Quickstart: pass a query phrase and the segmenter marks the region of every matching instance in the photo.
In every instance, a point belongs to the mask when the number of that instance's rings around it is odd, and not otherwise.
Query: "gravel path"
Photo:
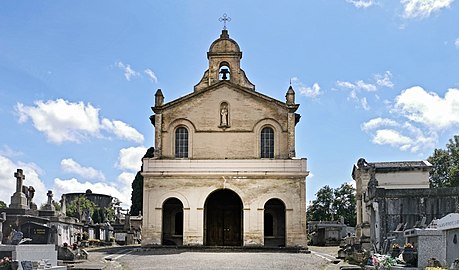
[[[232,269],[236,270],[241,269],[259,270],[274,269],[303,270],[328,270],[328,267],[334,265],[329,258],[334,258],[324,252],[315,250],[312,254],[296,253],[266,252],[264,251],[254,252],[240,251],[234,252],[218,251],[214,252],[196,251],[187,249],[183,250],[179,249],[160,249],[150,250],[126,248],[108,252],[106,251],[91,251],[88,264],[99,265],[99,269],[103,268],[108,270],[115,269],[135,270],[136,269],[175,269],[179,270],[222,269]]]

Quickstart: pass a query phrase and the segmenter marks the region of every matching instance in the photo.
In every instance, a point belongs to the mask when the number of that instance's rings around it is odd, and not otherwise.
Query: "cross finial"
[[[231,18],[226,15],[228,14],[224,13],[222,17],[219,18],[219,20],[221,23],[222,21],[224,25],[223,30],[226,30],[227,28],[226,23],[232,20],[231,19]]]
[[[17,182],[16,192],[22,192],[22,188],[24,179],[25,179],[25,175],[23,174],[23,170],[21,169],[17,169],[17,172],[14,173],[14,177],[16,178]]]

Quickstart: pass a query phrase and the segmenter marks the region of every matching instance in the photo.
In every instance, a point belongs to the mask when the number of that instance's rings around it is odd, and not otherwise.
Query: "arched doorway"
[[[285,246],[285,233],[286,229],[285,222],[285,205],[281,200],[277,199],[271,199],[266,202],[264,209],[264,242],[265,246],[274,247],[281,247]]]
[[[210,194],[205,203],[205,234],[206,240],[205,244],[209,246],[242,246],[242,221],[243,217],[242,208],[242,202],[239,196],[233,191],[226,189],[221,189]]]
[[[162,245],[183,245],[183,204],[179,199],[175,198],[169,198],[164,202],[162,210]]]

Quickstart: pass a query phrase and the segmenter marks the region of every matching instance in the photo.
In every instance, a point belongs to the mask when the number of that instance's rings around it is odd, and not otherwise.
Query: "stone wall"
[[[221,159],[260,158],[260,133],[262,128],[267,125],[273,128],[275,133],[275,158],[288,158],[288,111],[286,106],[282,107],[277,103],[268,101],[259,94],[242,90],[238,91],[230,88],[223,84],[214,89],[206,91],[187,100],[180,102],[180,106],[172,105],[162,111],[161,116],[162,121],[160,138],[162,149],[161,158],[174,158],[175,136],[174,131],[179,126],[185,126],[189,133],[189,158],[200,159]],[[220,105],[224,101],[229,106],[228,127],[224,128],[220,127]],[[156,144],[156,149],[161,145]]]
[[[458,211],[459,201],[459,188],[420,189],[391,189],[377,188],[374,197],[367,201],[367,206],[372,214],[378,216],[380,222],[375,226],[371,226],[371,230],[380,232],[371,234],[380,236],[375,239],[376,242],[383,243],[384,237],[390,232],[395,230],[399,224],[406,224],[406,228],[412,228],[425,217],[425,224],[427,225],[434,219],[439,219],[450,213]],[[378,220],[375,216],[372,220]]]
[[[251,163],[247,160],[244,167],[249,168],[250,172],[244,171],[234,172],[225,167],[227,173],[207,171],[206,172],[190,169],[188,173],[181,175],[180,171],[173,173],[167,173],[156,172],[148,165],[144,174],[144,224],[142,228],[142,245],[148,245],[161,244],[162,208],[165,201],[170,198],[177,198],[183,203],[184,221],[183,245],[203,245],[205,237],[204,232],[205,201],[212,192],[223,189],[233,190],[242,199],[243,209],[243,246],[264,246],[263,219],[265,203],[269,200],[275,198],[280,200],[285,204],[286,220],[286,246],[307,246],[306,231],[305,186],[306,164],[305,160],[276,161],[264,161],[263,166],[265,171],[254,172],[255,164],[263,161],[258,160]],[[283,168],[288,168],[287,163],[299,163],[298,167],[292,166],[290,171]],[[189,163],[209,162],[196,160]],[[178,170],[186,169],[181,166],[177,166]],[[144,164],[152,165],[144,160]],[[216,170],[223,168],[216,166]],[[239,161],[237,167],[241,166]],[[166,170],[171,168],[166,166]]]

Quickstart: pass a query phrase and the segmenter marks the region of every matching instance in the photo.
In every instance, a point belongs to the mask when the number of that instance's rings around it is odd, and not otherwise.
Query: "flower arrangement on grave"
[[[413,244],[408,242],[408,243],[405,244],[404,247],[405,250],[410,249],[414,249],[414,245]]]
[[[373,254],[369,259],[369,260],[368,264],[376,267],[374,268],[380,270],[389,269],[396,264],[396,259],[393,258],[387,255]]]
[[[408,242],[404,245],[404,249],[402,254],[403,260],[404,261],[409,265],[416,266],[417,264],[417,253],[413,244]]]
[[[0,260],[0,268],[1,270],[6,269],[11,269],[11,257],[5,257],[1,259]]]
[[[395,258],[399,256],[401,251],[400,249],[400,245],[397,243],[393,243],[395,244],[392,244],[391,248],[391,252],[390,254],[392,258]]]

